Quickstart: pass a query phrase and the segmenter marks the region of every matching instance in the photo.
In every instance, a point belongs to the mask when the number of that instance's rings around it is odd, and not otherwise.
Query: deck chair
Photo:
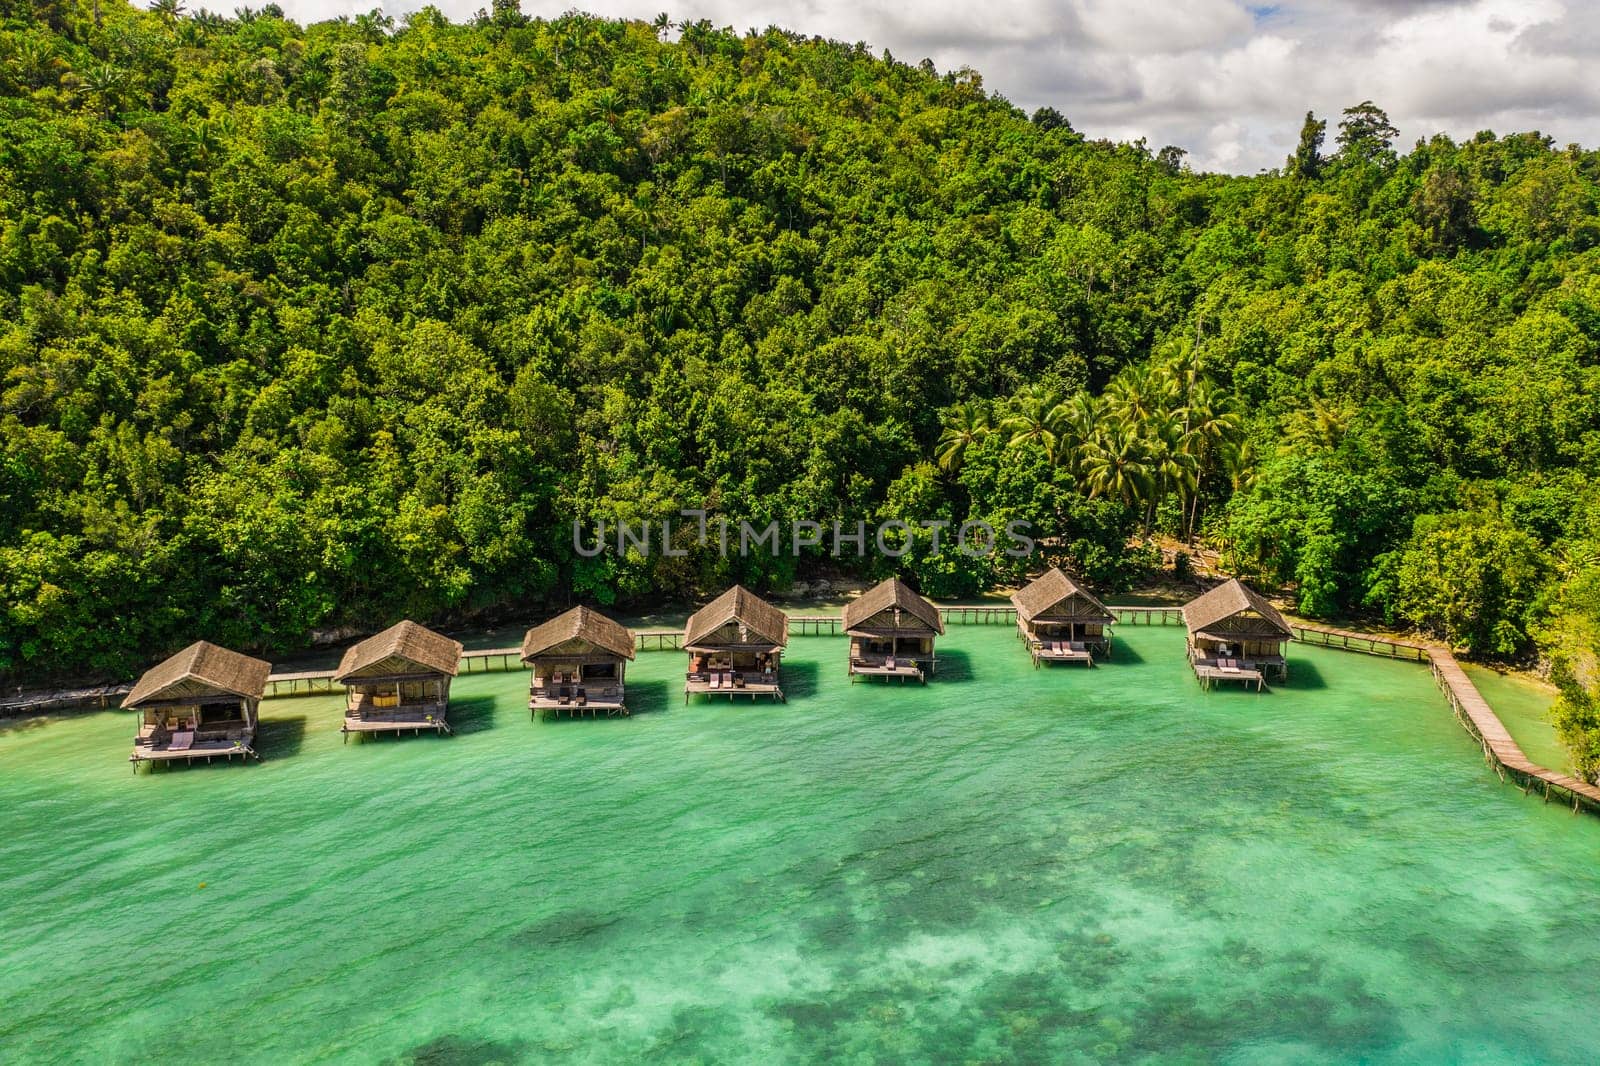
[[[191,750],[196,734],[191,730],[184,731],[175,731],[172,735],[168,746],[170,750]]]
[[[721,689],[721,672],[712,672],[710,675],[709,687],[714,690]]]
[[[733,687],[740,688],[744,688],[746,684],[746,677],[742,674],[734,674],[732,680]]]
[[[893,671],[897,669],[895,657],[891,655],[886,657],[885,662],[886,670]]]

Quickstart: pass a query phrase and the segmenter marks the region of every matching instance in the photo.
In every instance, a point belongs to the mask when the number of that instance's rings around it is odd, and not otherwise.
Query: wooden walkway
[[[39,692],[24,692],[0,699],[0,718],[46,713],[53,710],[120,705],[121,700],[133,689],[131,684],[107,685],[76,689]]]
[[[1125,606],[1107,605],[1107,609],[1116,617],[1118,623],[1134,625],[1140,624],[1153,625],[1182,624],[1182,608],[1178,606]]]
[[[1430,649],[1428,645],[1404,640],[1317,626],[1291,623],[1291,628],[1298,641],[1339,649],[1423,662],[1429,661]]]
[[[1547,803],[1553,793],[1572,802],[1574,812],[1585,808],[1600,813],[1600,787],[1538,765],[1528,759],[1448,650],[1436,647],[1428,649],[1428,658],[1434,678],[1443,690],[1458,720],[1481,745],[1486,759],[1504,781],[1507,775],[1525,792],[1541,791]]]
[[[294,672],[276,672],[269,675],[265,695],[269,697],[335,693],[341,688],[334,682],[334,669]],[[520,648],[494,648],[463,651],[459,667],[460,673],[472,673],[521,669]]]

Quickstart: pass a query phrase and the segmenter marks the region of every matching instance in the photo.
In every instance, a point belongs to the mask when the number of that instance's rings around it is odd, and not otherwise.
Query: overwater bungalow
[[[530,686],[530,715],[627,715],[625,700],[625,664],[635,658],[634,636],[626,627],[582,605],[527,631],[521,646],[521,660],[533,670]]]
[[[780,681],[780,660],[788,638],[788,615],[737,584],[690,617],[681,642],[689,657],[684,691],[686,704],[691,694],[725,695],[729,697],[768,695],[778,700],[785,700]]]
[[[347,688],[347,708],[342,731],[345,735],[431,731],[448,734],[447,714],[451,681],[458,671],[462,645],[457,641],[407,620],[347,648],[333,679]]]
[[[884,581],[845,606],[842,613],[843,627],[850,638],[849,673],[853,680],[856,676],[914,679],[925,683],[927,674],[935,672],[934,640],[945,632],[943,622],[937,608],[896,577]]]
[[[258,709],[270,671],[269,663],[200,640],[144,673],[121,704],[123,708],[142,712],[130,759],[136,770],[140,762],[208,760],[218,757],[260,758],[253,748],[258,724]]]
[[[1109,657],[1111,650],[1110,628],[1116,618],[1102,602],[1058,568],[1053,568],[1012,595],[1011,601],[1016,610],[1019,635],[1029,650],[1036,668],[1043,663],[1078,662],[1093,667],[1096,655]]]
[[[1269,674],[1287,680],[1286,644],[1294,634],[1279,612],[1263,597],[1236,579],[1231,579],[1184,605],[1183,614],[1188,633],[1188,655],[1195,673],[1204,688],[1220,682],[1236,682],[1262,690]]]

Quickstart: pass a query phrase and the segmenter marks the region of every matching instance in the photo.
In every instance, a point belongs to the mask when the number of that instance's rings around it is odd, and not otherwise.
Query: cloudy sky
[[[1062,111],[1081,132],[1118,139],[1145,137],[1153,150],[1167,143],[1185,147],[1196,167],[1245,173],[1280,164],[1293,148],[1306,109],[1330,118],[1330,144],[1340,108],[1370,98],[1388,110],[1405,143],[1440,130],[1462,138],[1484,128],[1502,132],[1537,129],[1564,143],[1600,144],[1600,81],[1584,65],[1600,58],[1600,3],[1595,0],[1285,0],[1275,3],[1222,0],[624,0],[522,0],[525,13],[550,17],[575,6],[602,15],[650,18],[665,10],[674,21],[704,18],[742,30],[770,25],[887,48],[904,62],[932,58],[942,71],[968,65],[982,72],[985,86],[1029,110],[1048,104]],[[302,21],[369,10],[376,0],[278,0],[287,13]],[[489,0],[436,0],[451,18],[465,18]],[[384,8],[397,17],[422,5],[419,0],[386,0]]]

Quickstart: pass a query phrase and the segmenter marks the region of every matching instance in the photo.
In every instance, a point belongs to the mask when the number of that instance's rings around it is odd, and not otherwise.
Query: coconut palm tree
[[[1133,364],[1123,369],[1108,385],[1103,398],[1109,409],[1121,417],[1134,423],[1141,422],[1162,410],[1178,406],[1178,382],[1166,368],[1147,364]]]
[[[1000,423],[1001,431],[1009,434],[1009,444],[1015,448],[1031,442],[1041,447],[1052,465],[1057,461],[1064,411],[1059,395],[1041,386],[1027,386],[1010,403],[1011,414]]]
[[[1197,484],[1213,473],[1229,474],[1238,467],[1243,436],[1243,420],[1235,397],[1211,381],[1203,379],[1191,390],[1185,407],[1186,447],[1195,457]],[[1185,533],[1192,536],[1198,520],[1200,495],[1197,490],[1190,498]]]
[[[1079,390],[1059,406],[1056,420],[1058,436],[1057,461],[1068,468],[1074,476],[1079,476],[1084,447],[1093,438],[1100,413],[1094,400],[1087,391]]]
[[[936,459],[941,468],[954,475],[962,466],[967,448],[982,441],[993,429],[989,413],[985,408],[972,402],[964,402],[943,412],[942,419],[944,426],[936,447]]]
[[[1119,500],[1129,506],[1137,506],[1149,499],[1152,493],[1152,471],[1146,441],[1131,424],[1119,419],[1105,419],[1084,448],[1081,463],[1082,479],[1092,497],[1107,497]]]

